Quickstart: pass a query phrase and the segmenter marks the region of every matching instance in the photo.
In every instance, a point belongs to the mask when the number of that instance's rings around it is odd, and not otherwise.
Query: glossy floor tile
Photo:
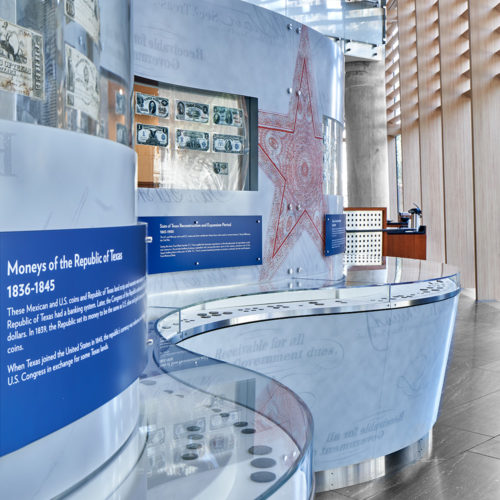
[[[486,302],[476,303],[468,294],[463,294],[460,299],[452,353],[448,369],[439,417],[433,432],[433,450],[430,459],[408,466],[388,476],[369,482],[331,492],[320,493],[315,496],[316,500],[393,500],[500,500],[500,304]]]
[[[433,432],[433,444],[432,457],[439,459],[449,459],[474,447],[487,442],[491,440],[492,437],[459,429],[441,424],[438,422],[435,426]]]
[[[500,371],[487,370],[483,368],[478,368],[453,370],[446,379],[444,391],[441,404],[441,414],[446,410],[454,408],[463,404],[480,398],[500,390]]]
[[[472,452],[477,453],[498,459],[500,460],[500,436],[499,436],[481,444],[475,447],[470,450]]]

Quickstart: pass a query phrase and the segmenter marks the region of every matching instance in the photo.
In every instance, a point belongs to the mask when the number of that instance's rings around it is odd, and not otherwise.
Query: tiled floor
[[[468,295],[462,294],[459,305],[452,356],[448,371],[439,417],[433,433],[433,451],[430,459],[406,467],[398,472],[380,479],[358,485],[316,495],[315,500],[393,500],[500,500],[500,308],[498,303],[476,303]]]

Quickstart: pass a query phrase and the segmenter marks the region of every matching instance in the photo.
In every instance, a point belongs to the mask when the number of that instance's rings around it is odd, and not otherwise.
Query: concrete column
[[[388,207],[389,201],[386,109],[385,90],[385,66],[383,62],[356,62],[346,62],[345,69],[346,73],[345,82],[345,107],[347,166],[348,202],[349,207]]]

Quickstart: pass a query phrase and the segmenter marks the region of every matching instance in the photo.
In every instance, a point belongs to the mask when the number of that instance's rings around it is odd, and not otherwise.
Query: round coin
[[[255,482],[260,483],[265,483],[274,481],[276,479],[276,475],[274,473],[267,471],[260,471],[251,474],[250,479]]]

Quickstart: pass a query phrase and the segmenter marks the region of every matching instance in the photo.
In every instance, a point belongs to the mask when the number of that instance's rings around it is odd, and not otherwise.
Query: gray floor
[[[433,451],[430,459],[409,466],[389,476],[358,485],[315,495],[316,500],[374,499],[429,500],[500,500],[500,303],[477,303],[464,293],[460,299],[452,357],[448,371],[439,418],[433,431]]]

